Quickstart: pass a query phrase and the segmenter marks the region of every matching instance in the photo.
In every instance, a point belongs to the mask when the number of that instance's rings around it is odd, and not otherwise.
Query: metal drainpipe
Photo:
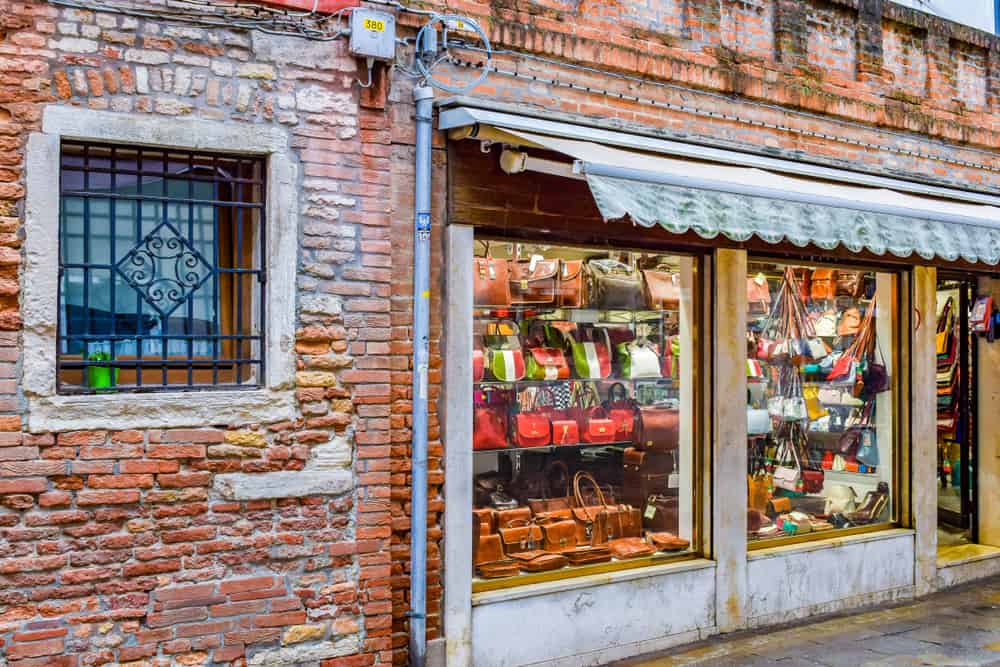
[[[429,332],[431,193],[431,165],[433,90],[427,84],[415,87],[416,119],[414,220],[413,319],[412,442],[410,593],[409,626],[410,630],[410,664],[416,667],[424,667],[426,655],[426,570],[427,538],[427,452]]]

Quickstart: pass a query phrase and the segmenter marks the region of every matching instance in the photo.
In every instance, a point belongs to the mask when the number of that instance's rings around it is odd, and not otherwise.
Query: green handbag
[[[570,337],[570,349],[576,376],[583,379],[603,379],[609,377],[611,373],[611,350],[610,339],[606,330],[602,329],[604,342],[595,342],[591,340],[583,342],[578,342]],[[588,329],[589,337],[593,338],[595,329]]]

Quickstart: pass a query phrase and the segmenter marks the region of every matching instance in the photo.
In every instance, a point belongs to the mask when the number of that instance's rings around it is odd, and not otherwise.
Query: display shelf
[[[630,447],[635,444],[631,441],[616,441],[607,443],[580,443],[570,444],[548,445],[537,447],[517,447],[513,446],[496,449],[491,449],[473,450],[473,454],[501,453],[533,451],[542,452],[550,452],[555,450],[576,449],[607,447]]]
[[[516,385],[521,387],[544,386],[551,386],[556,383],[565,382],[615,383],[630,384],[660,384],[670,389],[679,389],[678,385],[669,378],[629,379],[609,377],[602,379],[588,379],[574,378],[551,380],[526,380],[510,381],[486,380],[474,383],[474,387],[492,387]]]

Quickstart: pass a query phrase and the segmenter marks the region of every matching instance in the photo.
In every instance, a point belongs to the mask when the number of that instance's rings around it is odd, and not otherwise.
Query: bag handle
[[[483,244],[484,248],[484,258],[488,259],[492,259],[492,257],[490,241],[481,239],[479,239],[478,242]]]
[[[595,488],[595,493],[599,506],[603,507],[607,505],[603,492],[591,473],[584,471],[578,471],[574,476],[574,480],[573,484],[574,490],[574,498],[579,508],[583,510],[588,520],[592,522],[594,519],[587,510],[587,507],[583,500],[581,489],[581,484],[584,480],[588,482]]]
[[[628,391],[622,382],[616,382],[608,389],[608,399],[609,403],[617,402],[615,395],[616,389],[621,389],[622,397],[620,400],[624,402],[629,400]]]

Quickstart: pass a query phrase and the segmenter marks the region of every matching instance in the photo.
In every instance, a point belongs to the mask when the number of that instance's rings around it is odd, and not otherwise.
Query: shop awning
[[[567,139],[569,132],[547,133],[564,124],[542,120],[527,124],[523,117],[481,110],[462,109],[464,114],[442,115],[442,128],[456,127],[469,118],[479,124],[480,132],[519,146],[542,148],[574,158],[573,171],[585,177],[602,216],[607,220],[629,219],[641,226],[659,225],[675,234],[693,231],[706,239],[721,235],[738,242],[756,236],[769,243],[787,241],[800,247],[812,244],[828,250],[843,245],[846,249],[907,257],[916,254],[927,259],[964,260],[995,265],[1000,263],[1000,197],[806,165],[794,167],[798,174],[778,169],[786,162],[759,157],[754,167],[753,157],[733,152],[731,161],[704,160],[656,151],[664,146],[673,150],[677,143],[591,128]],[[709,153],[715,158],[727,152],[688,145],[688,154]]]

